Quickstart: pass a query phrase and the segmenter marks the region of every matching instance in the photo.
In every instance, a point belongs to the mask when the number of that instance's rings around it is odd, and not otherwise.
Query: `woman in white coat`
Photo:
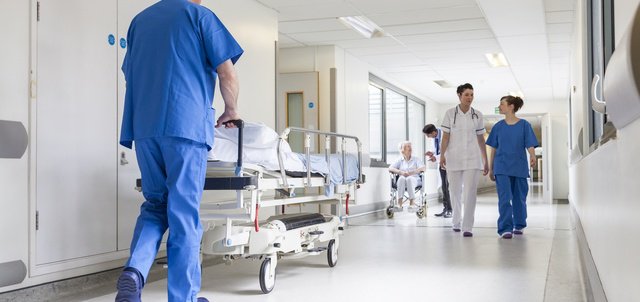
[[[448,177],[450,194],[453,209],[452,226],[455,232],[462,231],[465,238],[473,236],[472,230],[474,222],[478,179],[481,173],[486,176],[488,172],[488,163],[484,137],[485,131],[483,116],[481,112],[471,107],[474,98],[472,85],[467,83],[457,87],[457,93],[460,104],[448,110],[443,119],[442,127],[443,132],[440,163],[442,169],[446,169]],[[464,203],[464,215],[462,215],[462,207]]]

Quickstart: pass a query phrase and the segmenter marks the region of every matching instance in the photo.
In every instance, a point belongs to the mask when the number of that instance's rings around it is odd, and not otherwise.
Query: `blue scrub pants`
[[[207,159],[207,148],[205,144],[182,138],[170,137],[160,137],[135,140],[135,149],[142,178],[142,190],[146,201],[142,204],[135,228],[130,249],[131,255],[125,267],[137,268],[146,280],[150,268],[155,258],[165,231],[169,229],[167,246],[168,268],[168,301],[175,302],[196,301],[201,283],[199,256],[202,228],[199,218],[199,207],[204,185]]]
[[[497,222],[498,226],[498,234],[501,235],[506,232],[511,232],[515,229],[522,229],[526,227],[527,210],[526,207],[526,197],[528,193],[528,184],[526,178],[503,175],[495,175],[499,202],[498,201],[499,213],[499,217]]]

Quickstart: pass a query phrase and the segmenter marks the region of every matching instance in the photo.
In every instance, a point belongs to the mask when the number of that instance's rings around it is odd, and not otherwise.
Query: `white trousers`
[[[473,227],[477,196],[477,189],[480,170],[462,170],[460,171],[447,171],[450,195],[453,213],[452,220],[453,228],[461,229],[464,232],[471,231]],[[464,203],[464,215],[462,215],[462,207]]]
[[[400,201],[403,197],[404,194],[405,188],[408,193],[410,199],[415,199],[415,187],[416,189],[418,183],[418,179],[415,177],[411,176],[407,177],[403,176],[399,176],[397,183],[398,194],[397,197]]]

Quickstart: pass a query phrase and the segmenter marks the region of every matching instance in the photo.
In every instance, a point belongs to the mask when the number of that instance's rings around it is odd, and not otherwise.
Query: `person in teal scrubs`
[[[126,90],[120,144],[131,149],[134,141],[136,155],[142,178],[142,192],[145,199],[138,216],[130,249],[130,256],[118,281],[116,301],[140,301],[142,288],[155,258],[164,234],[168,230],[167,252],[168,262],[168,300],[174,302],[196,301],[205,302],[206,298],[197,298],[201,282],[199,256],[202,228],[199,218],[199,208],[205,179],[207,152],[214,144],[214,127],[222,126],[233,127],[229,121],[240,118],[237,110],[238,82],[234,66],[244,51],[212,11],[201,5],[199,0],[162,0],[136,15],[129,26],[127,51],[122,67],[126,82]],[[216,78],[226,107],[224,112],[215,122],[212,108]]]
[[[506,96],[501,98],[499,107],[500,113],[505,115],[504,119],[495,124],[488,137],[486,144],[492,147],[490,152],[489,173],[491,180],[496,182],[499,202],[498,233],[502,238],[509,239],[514,235],[523,235],[523,229],[527,226],[526,221],[527,216],[526,199],[528,188],[529,167],[534,167],[536,162],[534,150],[538,143],[530,123],[525,120],[518,118],[515,114],[523,105],[523,101],[520,97]],[[527,161],[527,151],[530,155]]]

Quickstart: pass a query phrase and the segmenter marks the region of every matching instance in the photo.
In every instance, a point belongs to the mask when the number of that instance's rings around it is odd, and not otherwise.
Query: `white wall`
[[[22,122],[27,128],[29,115],[28,107],[29,97],[28,93],[29,81],[29,1],[1,1],[0,6],[0,36],[4,38],[0,58],[0,120],[12,120]],[[28,266],[28,259],[29,218],[28,203],[28,152],[20,159],[0,159],[0,222],[0,263],[22,260]]]
[[[640,257],[640,241],[631,238],[640,230],[640,221],[636,218],[640,211],[638,178],[640,169],[640,163],[637,156],[640,152],[640,121],[636,121],[617,132],[617,139],[606,143],[570,166],[570,201],[574,206],[582,223],[588,244],[606,295],[608,302],[637,301],[640,296],[640,289],[637,285],[640,281]],[[577,15],[579,19],[578,25],[574,31],[577,35],[574,45],[572,84],[577,88],[573,96],[573,140],[576,141],[578,129],[583,126],[586,132],[586,109],[588,82],[585,76],[587,68],[585,57],[587,52],[584,22],[585,6],[579,0]],[[614,10],[617,42],[640,2],[636,0],[614,0]]]
[[[271,126],[275,126],[275,43],[277,39],[277,13],[253,0],[242,0],[230,2],[212,1],[205,0],[203,4],[212,8],[234,35],[246,52],[236,66],[240,79],[240,115],[247,120],[259,120]],[[3,47],[0,51],[0,119],[21,121],[28,128],[29,114],[29,97],[28,93],[30,60],[30,1],[1,1],[0,6],[0,34],[3,38]],[[21,260],[30,268],[29,258],[30,218],[35,210],[29,208],[28,153],[20,160],[0,159],[0,225],[0,263]],[[96,272],[120,266],[124,264],[123,260],[104,262],[60,271],[56,271],[35,277],[28,277],[22,284],[0,288],[1,292]],[[222,99],[217,92],[216,108],[222,113]]]
[[[239,108],[241,117],[248,121],[259,121],[275,129],[275,79],[276,75],[275,66],[275,43],[278,37],[277,26],[277,13],[252,0],[243,0],[230,2],[205,0],[202,5],[210,7],[230,30],[245,52],[236,65],[240,83]],[[216,114],[221,114],[224,107],[222,98],[217,89],[214,106],[217,110]]]

